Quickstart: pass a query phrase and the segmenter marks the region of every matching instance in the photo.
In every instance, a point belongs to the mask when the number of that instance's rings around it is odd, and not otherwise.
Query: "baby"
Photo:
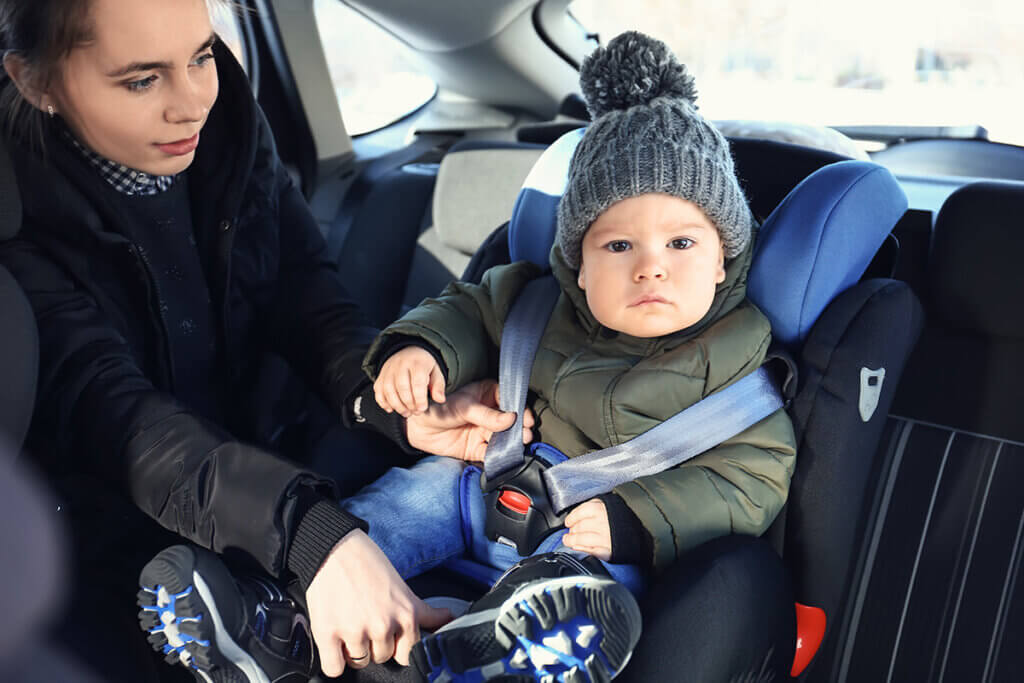
[[[581,85],[593,119],[572,157],[567,188],[559,204],[556,238],[549,262],[561,291],[534,358],[528,402],[535,438],[569,458],[626,442],[761,366],[770,342],[770,323],[744,295],[752,248],[753,220],[737,180],[726,139],[696,111],[693,79],[662,43],[631,31],[590,55],[581,68]],[[610,574],[636,592],[647,573],[664,567],[695,546],[728,533],[762,534],[785,502],[795,459],[795,439],[788,416],[780,410],[736,436],[677,467],[631,481],[576,506],[565,519],[565,528],[542,543],[539,550],[591,555],[604,561]],[[488,270],[480,285],[453,282],[438,298],[427,300],[381,333],[363,365],[375,380],[376,401],[383,409],[407,415],[427,410],[446,411],[445,394],[477,379],[496,376],[498,346],[508,311],[525,284],[542,274],[532,264],[517,263]],[[466,556],[503,570],[521,558],[515,549],[484,537],[479,469],[449,458],[426,458],[408,470],[393,470],[343,506],[370,523],[370,533],[405,578],[450,559]]]

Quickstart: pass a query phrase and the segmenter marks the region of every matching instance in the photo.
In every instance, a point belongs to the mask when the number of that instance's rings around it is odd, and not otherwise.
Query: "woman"
[[[449,616],[413,596],[355,518],[338,508],[338,484],[352,491],[394,463],[386,456],[347,436],[348,450],[336,456],[345,481],[333,481],[265,449],[283,442],[262,436],[288,420],[256,425],[251,395],[268,351],[280,355],[349,427],[364,422],[401,443],[457,455],[513,420],[479,401],[491,391],[462,395],[456,403],[468,410],[446,420],[423,418],[405,423],[378,410],[358,364],[374,334],[344,292],[311,213],[275,152],[273,138],[241,69],[214,34],[206,0],[1,0],[0,26],[8,84],[4,91],[9,147],[23,196],[24,224],[19,238],[0,247],[0,261],[17,277],[33,304],[40,333],[40,384],[30,448],[69,484],[61,491],[76,510],[97,514],[78,549],[87,566],[102,566],[114,536],[131,559],[107,576],[111,591],[122,592],[136,562],[167,542],[153,522],[203,547],[251,561],[276,578],[299,580],[311,607],[310,623],[326,674],[340,674],[345,664],[366,665],[371,641],[373,659],[406,661],[420,626],[438,626]],[[116,510],[117,493],[131,500],[149,519]]]

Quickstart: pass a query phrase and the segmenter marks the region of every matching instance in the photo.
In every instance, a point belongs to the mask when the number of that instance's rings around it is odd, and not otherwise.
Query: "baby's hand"
[[[428,391],[432,399],[438,403],[445,403],[445,381],[441,370],[435,358],[429,351],[417,346],[410,346],[400,350],[386,360],[374,385],[375,400],[379,406],[387,412],[397,412],[404,417],[424,413],[428,408]]]
[[[562,543],[571,549],[587,553],[605,561],[610,561],[611,555],[611,543],[610,526],[606,507],[602,501],[595,498],[582,503],[572,510],[565,520],[565,525],[569,530],[562,539]]]

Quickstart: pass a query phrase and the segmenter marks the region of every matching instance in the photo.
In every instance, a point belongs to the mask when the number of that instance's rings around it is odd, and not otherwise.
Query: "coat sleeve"
[[[157,389],[140,369],[129,344],[88,293],[37,248],[23,241],[6,244],[0,258],[24,288],[36,316],[40,342],[39,383],[33,429],[49,438],[58,462],[93,472],[163,526],[189,540],[219,552],[234,548],[250,555],[272,574],[281,577],[291,536],[298,522],[300,493],[334,494],[334,483],[303,470],[274,455],[239,442],[217,426],[188,411],[169,394]]]
[[[412,338],[435,349],[443,359],[448,391],[452,391],[472,381],[486,377],[496,378],[497,356],[504,321],[513,302],[526,283],[540,274],[539,268],[528,261],[493,267],[486,272],[479,285],[454,281],[436,298],[428,299],[387,328],[374,343],[364,361],[364,370],[375,379],[391,345],[398,338]]]

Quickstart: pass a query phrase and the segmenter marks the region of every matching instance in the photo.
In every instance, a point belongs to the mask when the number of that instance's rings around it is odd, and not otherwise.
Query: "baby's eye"
[[[614,240],[605,245],[606,249],[612,252],[618,253],[623,252],[628,250],[632,247],[629,242],[624,240]]]
[[[141,79],[125,83],[125,87],[130,91],[135,92],[140,92],[150,89],[158,77],[152,74],[151,76]]]
[[[691,247],[694,243],[692,239],[686,238],[676,238],[671,240],[669,244],[670,248],[675,249],[687,249]]]

